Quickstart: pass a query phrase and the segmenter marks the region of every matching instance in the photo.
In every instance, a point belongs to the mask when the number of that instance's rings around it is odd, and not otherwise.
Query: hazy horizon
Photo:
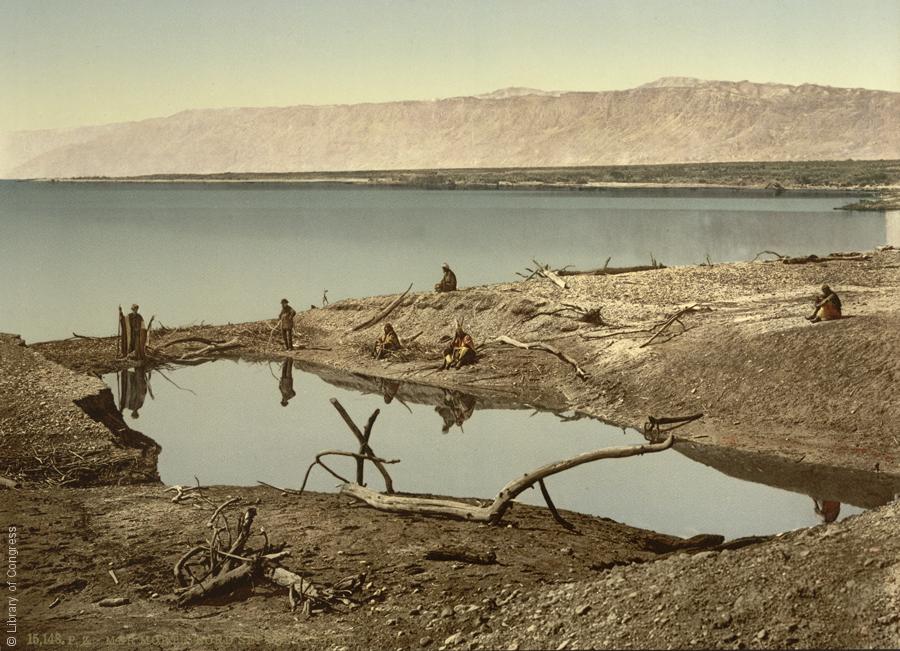
[[[86,2],[0,0],[0,80],[6,101],[0,103],[0,131],[59,129],[143,120],[197,109],[374,103],[426,100],[483,94],[510,86],[569,92],[597,92],[628,89],[664,77],[692,77],[701,79],[900,91],[900,3],[890,0],[837,1],[770,0],[742,3],[696,0],[680,3],[652,0],[557,1],[511,0],[442,2],[285,0],[248,3],[202,0],[189,3],[98,0]]]

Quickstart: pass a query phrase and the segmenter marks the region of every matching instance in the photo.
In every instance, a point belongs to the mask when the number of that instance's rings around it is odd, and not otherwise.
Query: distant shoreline
[[[670,196],[682,194],[773,196],[833,196],[837,194],[862,197],[861,201],[851,204],[846,208],[856,210],[900,210],[900,161],[847,161],[704,163],[586,167],[401,170],[355,170],[320,172],[230,172],[207,174],[160,174],[121,176],[91,176],[60,178],[22,179],[26,181],[48,183],[157,183],[270,185],[309,185],[438,190],[503,190],[661,193]]]

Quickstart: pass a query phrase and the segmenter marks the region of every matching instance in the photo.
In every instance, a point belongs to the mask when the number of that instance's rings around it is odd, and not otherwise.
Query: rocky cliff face
[[[197,110],[144,121],[56,131],[16,132],[0,141],[0,177],[12,178],[102,175],[115,176],[169,173],[268,172],[487,167],[534,167],[729,161],[876,159],[900,159],[900,93],[806,85],[796,86],[670,78],[630,90],[603,92],[548,92],[516,88],[481,96],[374,104]]]

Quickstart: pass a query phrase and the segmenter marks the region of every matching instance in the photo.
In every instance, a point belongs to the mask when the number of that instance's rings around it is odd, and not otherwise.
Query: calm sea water
[[[254,485],[258,479],[282,487],[299,487],[306,469],[317,453],[328,448],[355,451],[359,447],[328,399],[336,396],[361,427],[375,408],[381,410],[370,443],[380,457],[402,461],[389,467],[397,491],[492,499],[508,481],[542,465],[601,447],[629,445],[645,442],[636,431],[625,431],[588,418],[564,423],[556,414],[517,410],[480,409],[478,399],[447,393],[434,404],[420,404],[396,398],[387,403],[382,395],[360,393],[333,386],[315,375],[293,368],[291,386],[296,395],[285,400],[282,365],[222,361],[163,373],[152,371],[144,390],[114,373],[103,378],[112,388],[130,426],[154,438],[162,447],[158,468],[163,482],[193,484],[195,474],[205,484]],[[687,458],[675,449],[638,457],[597,461],[549,478],[546,483],[558,508],[609,517],[632,525],[683,536],[706,532],[734,537],[778,532],[819,523],[813,498],[851,502],[840,504],[840,518],[861,512],[851,501],[867,478],[852,477],[855,490],[847,491],[839,474],[832,480],[805,482],[790,491],[736,479]],[[318,467],[311,474],[310,489],[334,492],[338,481]],[[326,463],[351,481],[355,475],[353,460],[331,456]],[[384,488],[380,475],[369,466],[365,481],[378,491]],[[543,506],[539,490],[523,492],[519,500]],[[872,489],[887,500],[898,486]]]
[[[416,290],[429,290],[441,275],[441,262],[448,261],[463,286],[512,280],[534,257],[557,266],[600,267],[610,255],[615,266],[649,263],[651,255],[667,265],[746,260],[765,248],[788,254],[827,253],[833,250],[869,249],[886,241],[885,215],[832,210],[852,198],[757,198],[617,195],[613,193],[502,191],[428,191],[284,185],[125,184],[61,184],[0,182],[0,331],[19,333],[32,342],[79,334],[100,335],[115,334],[117,306],[139,303],[146,319],[153,315],[167,327],[197,322],[222,323],[272,318],[279,311],[279,299],[287,296],[298,309],[320,303],[325,288],[330,299],[401,292],[412,281]]]

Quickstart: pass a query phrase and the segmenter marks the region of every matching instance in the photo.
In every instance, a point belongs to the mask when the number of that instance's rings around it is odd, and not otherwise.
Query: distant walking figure
[[[322,301],[323,307],[329,304],[329,299],[328,301],[327,294],[328,290],[324,288],[323,293]]]
[[[821,288],[821,292],[816,300],[814,313],[806,318],[814,323],[825,320],[833,320],[842,318],[842,305],[840,299],[837,294],[833,292],[827,284],[823,284]]]
[[[442,266],[444,273],[440,282],[435,285],[435,292],[445,292],[456,291],[457,287],[457,279],[454,273],[445,261]]]
[[[282,332],[284,346],[286,350],[293,350],[293,332],[294,318],[296,314],[295,310],[289,305],[287,299],[283,298],[281,301],[282,308],[278,318],[280,327]]]

